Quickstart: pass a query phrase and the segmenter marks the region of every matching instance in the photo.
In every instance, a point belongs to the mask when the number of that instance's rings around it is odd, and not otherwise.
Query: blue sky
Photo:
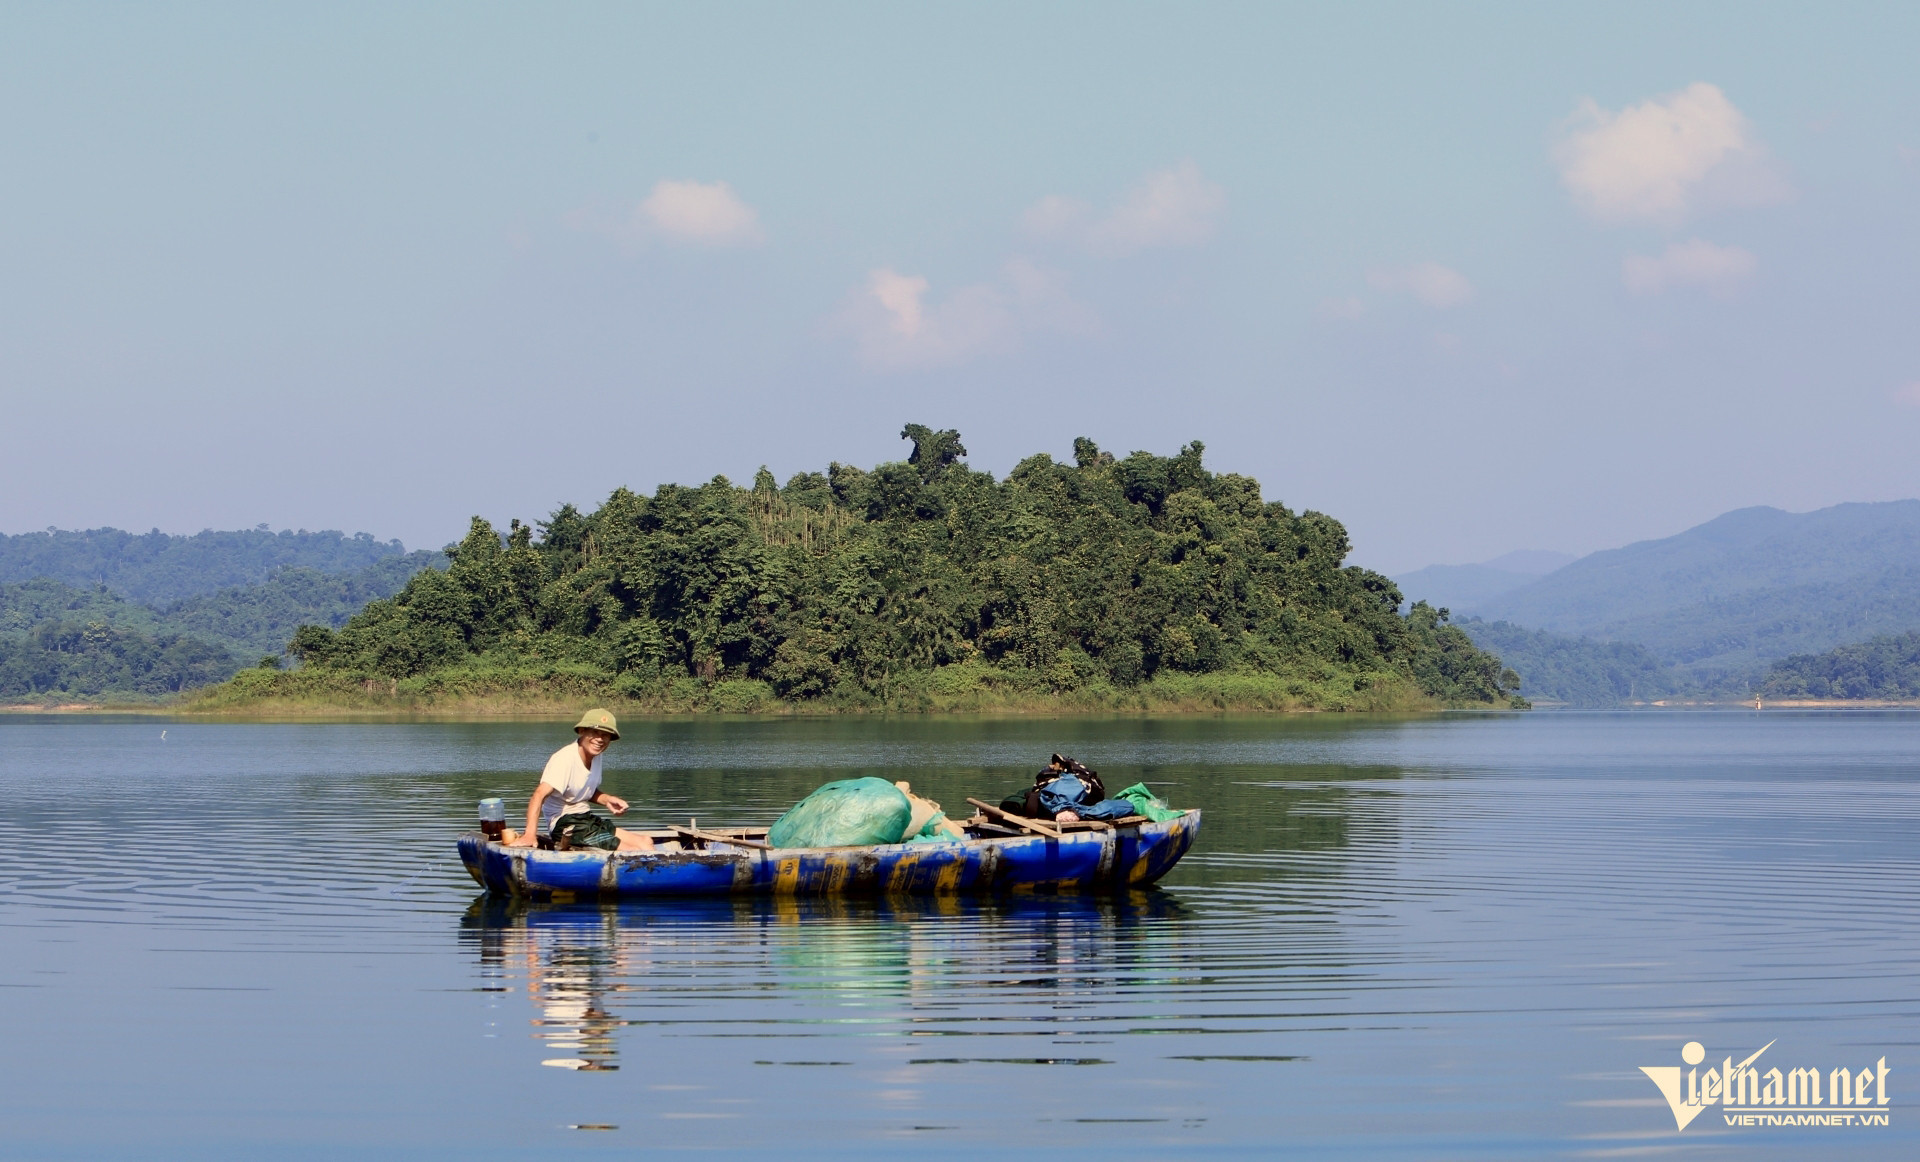
[[[437,546],[479,512],[501,523],[632,487],[899,458],[903,421],[960,428],[975,465],[1001,473],[1037,450],[1065,457],[1079,434],[1121,453],[1205,440],[1211,465],[1259,477],[1269,497],[1345,520],[1361,563],[1392,571],[1534,548],[1582,552],[1672,532],[1740,505],[1812,506],[1920,495],[1920,80],[1914,6],[1616,5],[1075,5],[461,6],[10,6],[0,16],[0,409],[11,437],[0,465],[0,527],[338,527]]]

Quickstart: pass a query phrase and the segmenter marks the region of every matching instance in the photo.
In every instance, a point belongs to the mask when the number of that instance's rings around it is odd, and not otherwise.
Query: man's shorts
[[[615,826],[607,818],[588,811],[560,815],[556,820],[549,835],[556,848],[614,850],[618,848],[619,840]]]

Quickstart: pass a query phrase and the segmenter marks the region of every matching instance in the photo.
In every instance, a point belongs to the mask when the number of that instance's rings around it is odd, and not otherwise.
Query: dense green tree
[[[1126,688],[1168,673],[1401,675],[1443,702],[1504,705],[1518,681],[1429,606],[1400,617],[1401,594],[1385,576],[1345,564],[1347,533],[1333,518],[1263,500],[1256,480],[1207,470],[1199,441],[1166,458],[1139,451],[1119,460],[1081,439],[1071,466],[1040,454],[1020,463],[1004,481],[967,467],[959,432],[906,425],[913,456],[866,471],[836,463],[824,474],[798,473],[779,489],[764,468],[747,489],[718,476],[701,487],[663,485],[651,498],[620,489],[591,515],[564,506],[534,530],[515,521],[505,538],[478,516],[442,571],[417,574],[398,595],[374,602],[340,628],[303,627],[291,648],[307,667],[399,679],[482,661],[579,663],[607,674],[632,694],[675,680],[757,679],[789,699],[884,700],[903,678],[969,662],[1066,691],[1101,682]]]
[[[239,666],[231,654],[219,647],[182,634],[145,634],[100,621],[47,621],[25,635],[0,638],[0,698],[17,701],[53,698],[92,698],[109,695],[149,698],[179,693],[228,678]]]
[[[1701,693],[1686,674],[1663,662],[1644,646],[1632,643],[1591,640],[1528,629],[1507,623],[1466,619],[1456,624],[1484,651],[1495,653],[1518,673],[1520,693],[1533,702],[1552,702],[1580,708],[1601,708]]]
[[[60,622],[99,623],[117,628],[143,632],[156,632],[159,627],[159,614],[151,608],[132,602],[102,586],[82,588],[43,578],[19,583],[0,583],[0,635],[21,635],[47,623]]]
[[[1763,697],[1782,699],[1847,700],[1920,700],[1920,630],[1906,633],[1883,635],[1818,654],[1795,655],[1777,662],[1756,691]]]
[[[906,424],[900,438],[912,441],[913,447],[907,463],[917,468],[923,479],[930,481],[939,477],[967,454],[957,430],[949,429],[936,432],[921,424]]]
[[[281,568],[262,584],[220,590],[156,609],[160,626],[168,631],[192,635],[242,655],[283,651],[295,631],[303,622],[340,626],[372,600],[396,594],[413,574],[430,565],[439,554],[420,552],[382,558],[354,574],[333,574],[306,567]]]

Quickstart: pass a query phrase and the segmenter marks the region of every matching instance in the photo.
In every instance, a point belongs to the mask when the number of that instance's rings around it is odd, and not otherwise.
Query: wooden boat
[[[720,895],[858,895],[1113,891],[1147,887],[1165,875],[1191,846],[1200,828],[1201,812],[1195,808],[1163,823],[1135,817],[1108,824],[1055,824],[978,816],[964,823],[967,840],[824,848],[777,849],[765,844],[765,830],[677,828],[647,832],[657,845],[653,852],[553,851],[490,842],[480,832],[463,833],[458,842],[461,859],[474,880],[491,893],[554,901]]]

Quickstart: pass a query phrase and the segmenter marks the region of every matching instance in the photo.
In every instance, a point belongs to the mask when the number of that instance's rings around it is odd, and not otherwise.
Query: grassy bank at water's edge
[[[1446,708],[1402,674],[1328,671],[1318,676],[1222,672],[1199,674],[1166,673],[1129,688],[1097,681],[1070,691],[1053,690],[1027,672],[1010,672],[979,662],[902,675],[883,693],[859,699],[782,700],[768,683],[746,678],[708,682],[686,677],[644,685],[612,680],[595,667],[555,664],[514,667],[456,666],[405,679],[336,670],[248,670],[182,704],[182,711],[197,714],[300,717],[358,713],[522,714],[575,712],[587,704],[606,705],[628,714],[728,713],[778,715],[853,713],[1065,713],[1099,711],[1162,713],[1354,711],[1420,711]]]

